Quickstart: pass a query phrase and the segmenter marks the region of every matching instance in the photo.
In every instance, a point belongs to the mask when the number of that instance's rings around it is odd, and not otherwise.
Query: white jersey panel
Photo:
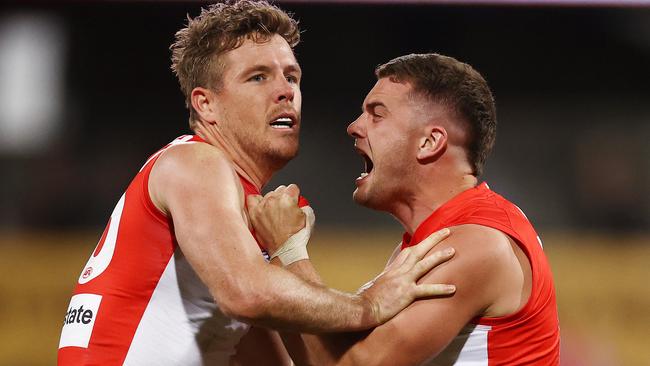
[[[424,363],[427,366],[488,366],[488,336],[491,326],[470,324],[463,328],[450,344],[434,359]]]
[[[157,365],[174,366],[228,365],[230,356],[235,352],[235,346],[248,330],[250,326],[223,315],[214,302],[206,286],[202,283],[185,258],[178,247],[164,271],[139,324],[124,363],[129,366]]]

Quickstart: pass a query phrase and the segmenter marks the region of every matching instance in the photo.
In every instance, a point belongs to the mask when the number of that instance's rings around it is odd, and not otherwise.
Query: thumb
[[[249,210],[255,208],[261,201],[263,197],[260,195],[255,195],[251,194],[246,197],[247,207]]]

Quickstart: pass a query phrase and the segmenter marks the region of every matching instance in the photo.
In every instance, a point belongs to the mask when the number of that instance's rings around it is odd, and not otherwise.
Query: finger
[[[448,228],[444,228],[435,232],[414,246],[413,247],[413,254],[418,260],[423,258],[430,250],[450,235],[450,231]]]
[[[295,184],[290,184],[286,189],[286,193],[290,195],[291,196],[299,197],[300,193],[300,191],[299,187]]]
[[[449,248],[437,251],[426,257],[418,262],[413,268],[411,272],[415,280],[419,279],[434,268],[452,258],[455,253],[454,248]]]
[[[260,202],[263,199],[261,195],[251,195],[253,194],[246,196],[247,206],[249,210],[250,210],[255,208]]]
[[[264,200],[267,201],[272,201],[278,199],[281,195],[279,191],[278,190],[279,186],[276,190],[271,191],[267,193],[264,197]]]
[[[288,187],[283,190],[284,191],[278,192],[276,191],[275,193],[279,199],[282,204],[292,208],[297,208],[298,206],[299,195],[294,195],[290,192]]]
[[[406,247],[408,248],[401,249],[397,256],[394,259],[387,267],[386,269],[398,268],[401,267],[409,256],[411,249],[410,247]]]
[[[454,285],[444,284],[421,284],[416,286],[415,293],[415,298],[431,297],[440,296],[444,296],[452,294],[456,291],[456,287]]]
[[[279,193],[284,192],[287,187],[285,185],[281,185],[277,187],[274,191],[274,192]]]
[[[395,265],[394,268],[399,268],[403,270],[408,271],[414,267],[418,261],[420,261],[432,248],[449,235],[449,229],[445,228],[431,234],[426,238],[415,245],[406,248],[402,250],[394,261]]]

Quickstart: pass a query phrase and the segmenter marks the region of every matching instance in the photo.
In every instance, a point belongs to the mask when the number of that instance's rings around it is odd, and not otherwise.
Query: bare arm
[[[217,148],[204,144],[188,144],[169,148],[157,161],[151,173],[149,185],[152,202],[172,219],[177,240],[190,264],[210,290],[216,302],[225,314],[255,325],[306,332],[326,332],[365,329],[384,322],[416,298],[430,294],[432,288],[415,284],[415,277],[408,273],[400,273],[386,279],[381,291],[359,295],[346,294],[308,283],[285,269],[267,264],[260,254],[259,249],[249,230],[243,208],[244,195],[233,167]],[[398,286],[399,291],[391,291],[392,286]]]
[[[458,289],[454,296],[416,301],[391,320],[369,332],[341,334],[301,335],[304,364],[335,365],[415,365],[437,356],[472,319],[478,316],[496,317],[513,313],[523,306],[529,295],[530,270],[525,256],[511,239],[498,230],[476,225],[463,225],[453,228],[453,234],[433,251],[430,238],[415,246],[401,251],[397,249],[387,266],[387,270],[408,260],[408,252],[422,250],[428,252],[428,258],[440,263],[445,261],[440,250],[455,248],[458,253],[453,260],[436,267],[419,281],[423,283],[454,283]],[[278,241],[288,236],[292,231],[284,223],[286,217],[294,215],[290,211],[296,211],[295,206],[271,197],[291,193],[278,190],[263,199],[263,211],[254,207],[251,217],[258,234],[272,250],[278,247]],[[318,275],[307,259],[286,267],[291,271],[310,281],[319,282]]]
[[[249,211],[258,235],[269,246],[269,250],[273,252],[279,248],[295,229],[295,217],[300,217],[296,204],[284,198],[298,195],[297,187],[293,185],[287,187],[280,187],[263,198],[259,197],[249,199]],[[364,337],[368,337],[368,333],[346,334],[321,334],[317,336],[304,334],[289,334],[283,333],[283,339],[295,362],[299,365],[320,365],[335,364],[341,360],[351,348],[362,341]],[[386,273],[428,253],[434,246],[446,237],[447,233],[443,230],[432,235],[417,246],[400,251],[395,251],[384,272],[378,278],[382,277]],[[322,284],[321,279],[309,260],[301,260],[290,264],[285,267],[313,284]],[[453,250],[449,248],[445,251],[437,251],[431,254],[426,258],[435,266],[449,259],[453,254]],[[432,285],[437,286],[442,290],[437,294],[449,294],[449,291],[442,291],[443,285]],[[281,266],[280,260],[274,259],[272,263]],[[352,364],[364,364],[367,360],[363,362],[352,362]],[[362,291],[370,290],[365,285]],[[393,339],[389,338],[382,341],[389,342]]]
[[[277,332],[269,329],[256,327],[252,327],[242,338],[236,348],[236,354],[230,358],[230,366],[272,366],[291,365],[291,360]]]
[[[465,225],[453,229],[451,236],[440,245],[441,249],[452,246],[458,250],[454,260],[445,263],[434,269],[421,280],[425,283],[454,283],[457,288],[455,295],[450,297],[418,300],[389,321],[371,331],[354,335],[304,336],[306,348],[315,352],[311,356],[320,365],[386,365],[388,359],[390,365],[412,365],[419,364],[437,356],[472,319],[478,316],[501,316],[513,313],[526,303],[527,295],[522,293],[524,274],[515,257],[508,238],[496,230],[474,225]]]

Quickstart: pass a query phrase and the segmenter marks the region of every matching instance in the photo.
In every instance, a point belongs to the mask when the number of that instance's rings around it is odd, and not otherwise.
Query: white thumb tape
[[[271,259],[278,257],[280,260],[283,266],[287,266],[292,263],[301,260],[309,258],[307,250],[307,246],[315,221],[315,215],[313,210],[310,206],[305,206],[300,208],[305,214],[305,227],[287,239],[277,251],[271,255]]]

